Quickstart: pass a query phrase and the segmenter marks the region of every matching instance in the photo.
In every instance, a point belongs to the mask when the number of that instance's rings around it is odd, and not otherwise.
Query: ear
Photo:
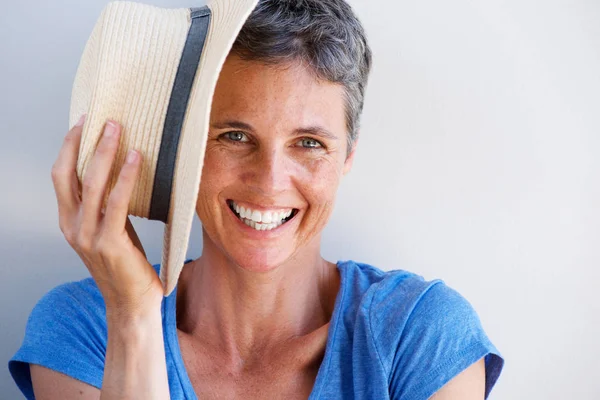
[[[343,175],[345,175],[350,171],[353,164],[354,158],[355,155],[358,142],[358,139],[356,139],[353,144],[352,150],[351,151],[346,158],[345,163],[344,161]]]

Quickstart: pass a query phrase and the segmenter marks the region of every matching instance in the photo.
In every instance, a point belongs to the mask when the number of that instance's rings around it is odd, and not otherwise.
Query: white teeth
[[[263,213],[262,218],[262,222],[265,223],[269,224],[273,221],[272,218],[272,213],[267,211],[268,212]],[[277,219],[274,220],[277,221]]]
[[[286,221],[283,220],[287,218],[292,214],[293,210],[281,211],[272,212],[272,211],[261,212],[256,210],[247,209],[232,202],[232,207],[237,213],[244,223],[254,229],[261,231],[274,229],[280,226]]]
[[[260,212],[255,210],[255,211],[252,212],[250,219],[251,219],[256,222],[261,222],[262,220],[262,216]]]
[[[269,224],[253,223],[255,224],[254,229],[261,231],[266,231],[271,230],[281,225],[281,223]]]

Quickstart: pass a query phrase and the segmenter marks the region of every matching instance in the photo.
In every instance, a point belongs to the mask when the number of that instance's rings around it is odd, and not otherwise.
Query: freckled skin
[[[338,186],[342,177],[351,167],[354,152],[347,156],[347,135],[343,89],[340,85],[316,80],[310,72],[299,64],[268,66],[230,56],[225,64],[216,87],[211,114],[211,124],[196,211],[203,224],[204,252],[220,253],[235,264],[249,271],[269,271],[293,259],[312,259],[319,254],[321,232],[331,214]],[[295,208],[299,210],[295,218],[273,233],[265,241],[245,234],[225,202],[230,199],[270,208]],[[329,138],[294,131],[296,129],[319,126],[330,132],[335,137]],[[251,126],[252,130],[233,128],[213,127],[232,120],[239,121]],[[304,139],[318,140],[324,146],[317,148],[307,148]],[[232,132],[236,140],[242,136],[242,141],[231,140]]]

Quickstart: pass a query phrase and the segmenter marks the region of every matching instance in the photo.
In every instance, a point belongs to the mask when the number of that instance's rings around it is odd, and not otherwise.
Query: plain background
[[[487,332],[507,361],[491,399],[600,399],[600,303],[598,287],[600,273],[600,3],[596,0],[467,0],[443,1],[353,0],[353,6],[366,27],[374,54],[374,67],[368,90],[359,149],[354,168],[341,186],[336,209],[323,237],[324,254],[331,259],[353,259],[371,263],[383,269],[406,269],[430,278],[441,278],[465,296],[477,310]],[[72,81],[86,40],[106,0],[32,0],[3,2],[0,17],[0,192],[0,303],[0,399],[22,398],[8,374],[6,363],[20,345],[28,315],[39,298],[56,284],[89,276],[86,269],[64,239],[58,227],[56,203],[49,172],[68,128],[68,114]],[[162,224],[137,219],[133,220],[152,263],[160,262]],[[201,253],[200,230],[196,220],[188,255],[195,258]],[[198,6],[187,1],[147,0],[152,4],[168,7]]]

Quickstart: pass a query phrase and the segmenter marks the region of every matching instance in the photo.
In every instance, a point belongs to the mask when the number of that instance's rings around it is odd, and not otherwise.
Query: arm
[[[76,165],[83,124],[83,118],[68,134],[51,173],[57,196],[59,211],[59,224],[67,240],[83,261],[94,279],[102,295],[106,309],[107,343],[101,390],[56,372],[37,366],[31,368],[33,389],[36,397],[44,400],[81,398],[110,400],[117,399],[170,399],[162,327],[161,305],[163,297],[162,285],[155,271],[149,263],[127,216],[129,203],[140,167],[140,157],[129,159],[122,168],[116,184],[110,193],[105,212],[101,207],[110,171],[119,144],[120,128],[116,123],[107,123],[105,133],[100,142],[83,180],[81,196],[77,191]]]
[[[68,399],[97,400],[100,398],[100,390],[90,385],[58,372],[36,364],[30,364],[30,371],[35,398],[41,400]]]
[[[106,364],[104,375],[101,399],[106,400],[126,398],[131,399],[169,399],[169,392],[165,352],[163,338],[162,321],[160,306],[152,308],[152,311],[142,318],[133,318],[117,316],[107,317],[108,329],[108,340]]]
[[[166,379],[162,379],[166,368],[160,311],[143,320],[134,321],[122,319],[122,324],[115,319],[108,321],[108,343],[102,392],[97,388],[63,374],[35,364],[30,366],[32,382],[36,398],[41,400],[92,399],[119,399],[123,398],[132,399],[137,398],[141,399],[164,398],[164,394],[169,392]],[[163,393],[162,398],[157,394]]]
[[[430,398],[430,400],[483,400],[485,393],[485,367],[484,360],[480,359],[479,361],[469,367],[451,380]]]
[[[102,392],[97,388],[58,372],[35,364],[30,365],[33,388],[37,399],[43,400],[94,399],[167,399],[169,391],[166,376],[166,366],[160,308],[154,307],[155,312],[149,313],[147,318],[112,317],[107,319],[108,329],[108,342]]]

